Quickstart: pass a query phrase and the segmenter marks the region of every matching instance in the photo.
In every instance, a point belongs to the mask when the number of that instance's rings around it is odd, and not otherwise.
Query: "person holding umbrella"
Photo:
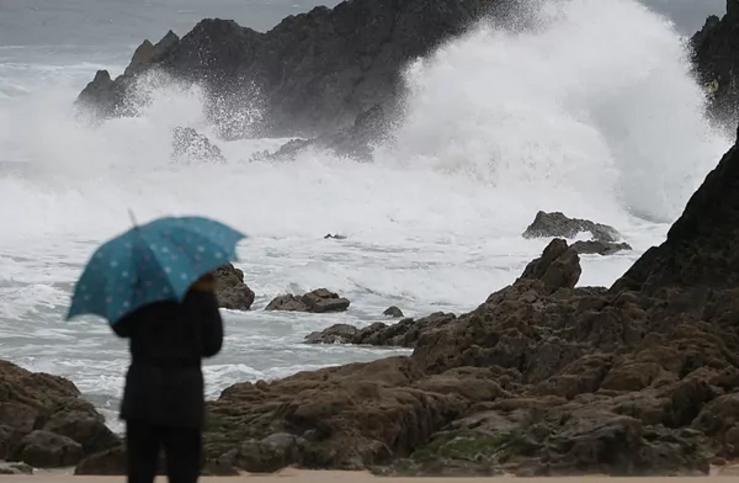
[[[94,314],[107,318],[115,334],[129,339],[132,361],[127,374],[120,416],[126,421],[126,440],[128,464],[128,482],[133,483],[151,483],[158,470],[160,449],[165,451],[167,474],[171,483],[189,483],[197,481],[200,471],[202,447],[201,435],[204,422],[204,384],[201,366],[201,358],[214,356],[220,351],[223,340],[223,327],[214,290],[213,270],[236,258],[235,246],[244,235],[220,223],[204,218],[164,218],[133,229],[101,246],[94,254],[76,285],[68,318],[83,314]]]

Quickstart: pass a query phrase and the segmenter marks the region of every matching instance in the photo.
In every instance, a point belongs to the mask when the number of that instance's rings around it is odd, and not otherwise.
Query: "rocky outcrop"
[[[390,307],[386,309],[383,313],[385,316],[393,318],[400,318],[404,317],[404,315],[401,309],[396,306],[390,306]]]
[[[41,373],[33,373],[5,361],[0,361],[0,459],[23,462],[34,467],[54,467],[74,465],[86,455],[118,445],[121,441],[107,427],[103,418],[89,402],[83,400],[74,384],[62,378]]]
[[[173,148],[171,157],[174,161],[185,164],[198,163],[224,163],[225,159],[220,149],[205,136],[199,133],[195,129],[188,127],[176,127],[173,131],[172,149]]]
[[[588,241],[578,241],[572,244],[572,249],[579,254],[596,254],[604,256],[612,255],[621,251],[629,251],[633,248],[627,243],[606,242],[594,240],[590,240]]]
[[[547,238],[554,237],[571,239],[582,233],[589,232],[593,240],[612,243],[621,239],[621,235],[617,230],[610,226],[581,219],[572,219],[559,212],[548,213],[539,211],[531,225],[529,225],[522,235],[526,238]]]
[[[392,329],[412,343],[413,355],[302,373],[279,381],[238,384],[226,389],[218,400],[209,404],[205,446],[208,459],[232,457],[235,465],[265,464],[270,469],[289,464],[314,468],[371,468],[383,474],[468,475],[543,475],[601,473],[615,475],[706,474],[710,462],[734,459],[739,443],[739,326],[739,265],[733,248],[739,238],[739,151],[733,147],[692,198],[664,244],[647,252],[613,288],[573,288],[580,270],[577,253],[562,240],[554,240],[512,285],[492,294],[480,307],[463,316],[441,316],[424,324],[407,319],[391,326],[377,324],[347,333],[353,340],[362,333],[369,338]],[[261,443],[274,434],[281,443],[275,452]],[[249,456],[239,464],[240,446],[246,441]]]
[[[456,319],[456,315],[439,312],[417,320],[410,318],[404,319],[395,324],[389,325],[380,322],[374,323],[361,329],[347,324],[337,324],[318,332],[314,332],[305,337],[305,342],[312,344],[345,344],[405,347],[410,348],[414,347],[422,331],[440,327]]]
[[[707,19],[702,29],[694,35],[691,41],[693,66],[708,95],[709,103],[709,112],[718,120],[733,127],[739,118],[739,61],[735,54],[739,48],[739,6],[735,0],[727,0],[727,12],[723,17],[711,16]]]
[[[255,293],[245,284],[243,271],[234,267],[230,263],[214,271],[216,286],[216,295],[220,307],[232,310],[237,310],[246,311],[250,309],[255,299]]]
[[[264,310],[274,311],[310,312],[314,313],[341,312],[347,310],[350,304],[349,300],[338,295],[324,288],[320,288],[300,296],[290,295],[281,295],[272,300]]]
[[[359,115],[378,105],[391,109],[401,93],[401,71],[409,61],[423,55],[449,37],[459,34],[480,15],[493,9],[504,9],[508,0],[414,0],[399,2],[392,0],[354,0],[341,3],[334,8],[318,7],[308,13],[288,17],[267,33],[259,33],[228,20],[204,19],[180,40],[170,33],[155,45],[145,41],[138,49],[125,73],[113,81],[107,72],[100,71],[79,97],[79,102],[105,116],[126,115],[136,111],[129,106],[135,99],[136,81],[143,74],[156,68],[178,80],[201,84],[209,97],[209,113],[225,137],[242,136],[258,131],[279,134],[316,136],[351,126]],[[337,139],[331,141],[340,146],[344,141]],[[264,114],[254,117],[255,110]]]

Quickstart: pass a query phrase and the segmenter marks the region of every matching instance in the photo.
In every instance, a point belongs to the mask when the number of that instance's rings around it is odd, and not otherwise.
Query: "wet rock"
[[[255,293],[248,287],[244,281],[244,274],[242,270],[236,268],[230,263],[218,269],[214,272],[216,287],[216,295],[220,307],[232,310],[237,310],[246,311],[250,309],[255,299]]]
[[[383,312],[383,315],[394,318],[400,318],[404,317],[404,316],[403,312],[399,308],[395,306],[391,306]]]
[[[324,240],[325,239],[343,240],[347,238],[348,237],[338,234],[333,234],[329,233],[324,236]]]
[[[579,254],[596,254],[605,256],[614,254],[621,251],[629,251],[633,248],[627,243],[616,243],[591,240],[589,241],[577,241],[571,245],[572,249]]]
[[[356,327],[346,324],[337,324],[319,332],[314,332],[305,337],[305,341],[310,344],[346,344],[351,342],[358,331]]]
[[[5,462],[0,464],[0,475],[29,475],[33,474],[33,468],[25,463],[19,463]]]
[[[293,435],[286,433],[275,433],[259,441],[253,440],[247,440],[240,446],[237,457],[236,462],[239,467],[247,471],[257,473],[271,473],[290,465],[298,461],[300,456],[300,451],[298,445],[297,438]]]
[[[260,33],[227,20],[204,19],[181,39],[156,54],[159,44],[140,48],[126,72],[114,81],[112,86],[93,95],[89,87],[79,98],[108,116],[126,111],[120,108],[136,97],[135,80],[155,68],[181,81],[198,83],[206,91],[207,113],[228,135],[241,136],[255,132],[272,135],[303,134],[311,137],[344,129],[375,106],[392,106],[403,96],[402,71],[409,62],[425,54],[446,39],[461,33],[479,16],[492,11],[489,2],[478,0],[415,0],[404,2],[363,0],[341,3],[334,8],[318,7],[307,13],[289,16],[267,33]],[[500,1],[494,7],[499,8],[507,2]]]
[[[561,239],[555,239],[546,247],[541,257],[529,263],[525,269],[521,277],[523,279],[533,279],[540,280],[553,292],[560,288],[572,288],[576,285],[582,271],[580,266],[578,254],[568,246],[566,241]]]
[[[732,54],[739,46],[735,33],[739,25],[739,17],[734,10],[737,4],[733,1],[727,1],[727,14],[720,18],[714,15],[708,17],[702,29],[693,36],[691,40],[692,59],[695,71],[707,94],[710,114],[718,121],[725,123],[733,128],[739,117],[739,93],[737,72],[739,67],[739,63]]]
[[[219,457],[250,441],[249,450],[273,433],[309,435],[300,445],[300,457],[288,464],[322,468],[378,468],[382,474],[529,475],[692,475],[708,473],[710,461],[734,459],[739,438],[739,265],[735,247],[739,234],[739,152],[735,146],[706,180],[671,229],[666,243],[645,253],[613,288],[574,288],[580,272],[577,253],[562,240],[554,240],[513,284],[495,292],[473,311],[458,317],[440,313],[423,320],[404,319],[396,324],[374,324],[357,332],[352,342],[385,341],[411,344],[413,355],[305,372],[278,381],[236,384],[207,406],[212,423],[204,434],[207,457]],[[287,460],[269,458],[271,469]]]
[[[622,238],[618,231],[612,227],[587,220],[579,219],[573,219],[566,217],[562,212],[556,212],[548,213],[541,211],[537,213],[534,221],[527,228],[523,234],[524,238],[545,238],[554,237],[571,239],[584,232],[589,232],[594,240],[613,243]]]
[[[173,131],[172,146],[173,150],[171,155],[172,159],[184,164],[214,162],[221,163],[225,162],[225,158],[221,152],[220,148],[211,142],[209,138],[199,133],[194,129],[190,127],[175,127]]]
[[[51,468],[73,466],[77,464],[83,457],[83,449],[81,445],[70,438],[46,431],[40,430],[36,430],[23,437],[14,451],[13,460],[18,460],[37,468]]]
[[[127,460],[125,447],[121,445],[110,449],[90,455],[79,462],[75,470],[75,475],[125,475],[127,471]]]
[[[321,288],[305,294],[301,296],[289,295],[278,296],[268,304],[265,310],[274,311],[291,311],[320,313],[345,311],[350,306],[350,301],[324,288]]]
[[[125,70],[124,75],[131,76],[143,71],[151,65],[161,61],[168,53],[176,47],[179,42],[179,37],[170,30],[155,46],[148,40],[144,40],[135,51],[129,65]]]
[[[104,417],[96,411],[92,405],[83,401],[75,400],[66,407],[59,409],[44,425],[42,429],[71,439],[82,444],[84,454],[88,455],[112,448],[120,444],[120,439],[106,426]]]

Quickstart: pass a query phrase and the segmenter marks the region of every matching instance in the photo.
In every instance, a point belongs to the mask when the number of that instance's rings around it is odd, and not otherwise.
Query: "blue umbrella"
[[[96,250],[76,285],[67,319],[84,314],[100,315],[114,324],[126,315],[147,304],[166,300],[181,301],[193,283],[206,274],[236,258],[235,246],[245,235],[219,222],[201,217],[168,217],[138,226],[104,244]]]

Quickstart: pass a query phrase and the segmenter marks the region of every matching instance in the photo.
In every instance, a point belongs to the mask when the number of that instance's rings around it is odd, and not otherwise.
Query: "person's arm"
[[[117,336],[124,338],[130,338],[132,331],[133,320],[130,314],[112,325],[112,329]]]
[[[217,354],[221,350],[223,341],[223,325],[218,306],[217,298],[212,290],[196,285],[192,288],[198,293],[198,298],[201,302],[200,319],[202,343],[202,357],[211,357]]]

